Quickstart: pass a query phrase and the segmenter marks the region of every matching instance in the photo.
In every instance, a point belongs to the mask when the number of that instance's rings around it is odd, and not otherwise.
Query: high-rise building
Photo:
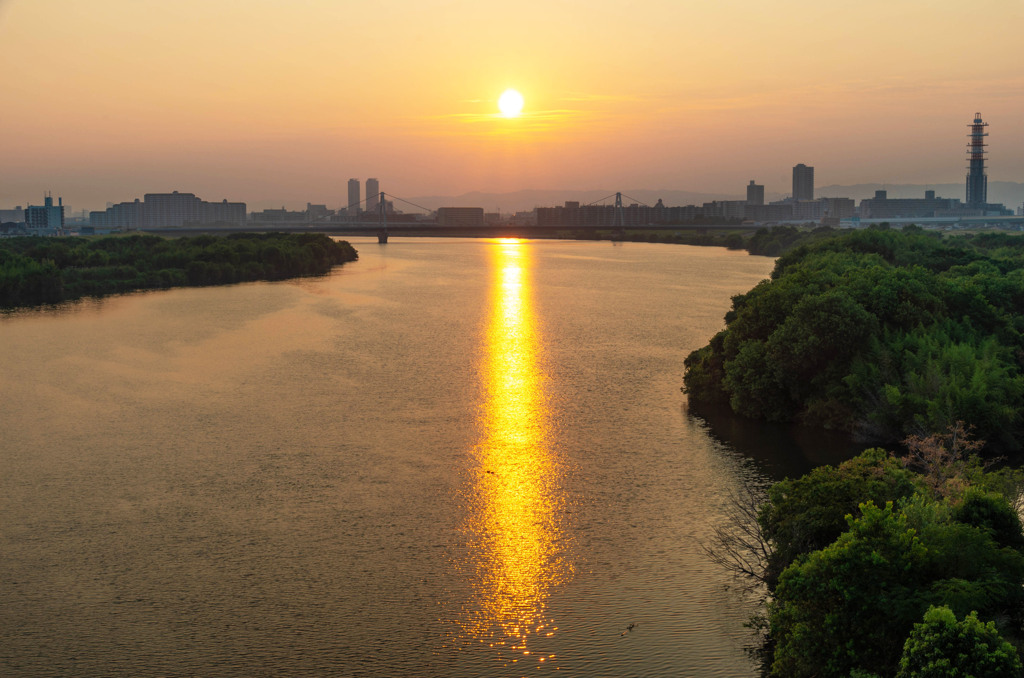
[[[988,124],[982,121],[980,113],[976,113],[973,123],[969,125],[971,132],[968,136],[969,140],[968,147],[969,171],[966,180],[966,206],[971,207],[984,207],[987,202],[987,177],[985,173],[985,148],[984,137],[989,135],[984,131]]]
[[[359,180],[355,178],[348,179],[348,200],[347,213],[354,216],[359,214],[360,208],[360,184]]]
[[[795,201],[810,200],[814,200],[814,168],[800,163],[793,167],[792,178],[792,197]]]
[[[379,202],[379,194],[380,192],[378,179],[374,178],[368,178],[366,181],[366,211],[373,211],[377,210]]]
[[[764,186],[756,184],[752,179],[747,187],[746,200],[747,204],[752,205],[764,205]]]

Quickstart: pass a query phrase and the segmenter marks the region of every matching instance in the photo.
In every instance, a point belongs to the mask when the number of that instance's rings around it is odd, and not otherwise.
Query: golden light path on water
[[[547,601],[553,589],[569,580],[573,573],[572,565],[561,556],[566,550],[562,522],[565,499],[558,490],[560,467],[551,448],[548,406],[544,390],[545,377],[541,363],[539,328],[532,309],[529,244],[516,240],[494,240],[491,253],[493,276],[491,305],[482,370],[486,393],[480,416],[481,439],[475,450],[478,464],[473,495],[475,499],[467,531],[472,550],[470,555],[474,605],[466,612],[465,629],[470,636],[495,648],[498,659],[508,662],[553,662],[557,657],[531,649],[531,637],[549,637],[557,632],[557,625],[546,616]]]

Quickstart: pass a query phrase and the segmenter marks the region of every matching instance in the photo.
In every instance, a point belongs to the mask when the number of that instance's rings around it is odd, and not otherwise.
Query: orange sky
[[[387,192],[403,196],[540,188],[669,189],[741,194],[751,178],[773,191],[788,192],[792,164],[815,165],[817,185],[869,182],[910,183],[963,182],[967,125],[977,110],[991,123],[989,181],[1024,181],[1024,0],[801,0],[700,2],[685,0],[520,0],[506,3],[452,0],[0,0],[0,209],[38,201],[47,189],[79,210],[169,190],[192,191],[206,199],[304,207],[305,202],[342,204],[347,178],[376,176]],[[527,101],[522,118],[498,118],[496,100],[507,86],[519,89]]]

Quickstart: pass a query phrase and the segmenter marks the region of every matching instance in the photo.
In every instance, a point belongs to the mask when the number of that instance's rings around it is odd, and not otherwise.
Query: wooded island
[[[205,286],[326,274],[333,266],[358,259],[357,251],[347,242],[333,240],[324,234],[238,233],[225,236],[202,236],[172,239],[149,235],[56,238],[31,236],[0,239],[0,307],[31,306],[132,291],[187,286]]]

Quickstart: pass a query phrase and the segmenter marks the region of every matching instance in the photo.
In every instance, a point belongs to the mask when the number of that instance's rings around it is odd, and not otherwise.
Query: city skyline
[[[345,202],[349,177],[380,177],[390,194],[416,196],[545,189],[636,188],[738,195],[752,178],[769,193],[788,193],[795,163],[816,167],[818,185],[873,183],[952,184],[965,180],[966,125],[979,110],[990,127],[988,181],[1024,181],[1024,77],[1017,72],[1024,4],[994,1],[981,8],[951,2],[863,3],[853,7],[826,7],[800,0],[765,5],[735,1],[710,7],[651,0],[625,7],[612,3],[520,3],[516,8],[462,7],[436,2],[391,2],[372,8],[309,0],[296,6],[265,0],[240,11],[224,0],[153,5],[122,0],[0,0],[0,43],[6,47],[0,87],[8,95],[0,147],[0,209],[40,198],[49,189],[76,209],[95,209],[148,192],[182,190],[260,205]],[[497,97],[512,86],[524,94],[523,115],[507,118],[497,111]],[[984,28],[965,37],[963,26],[978,23]]]

